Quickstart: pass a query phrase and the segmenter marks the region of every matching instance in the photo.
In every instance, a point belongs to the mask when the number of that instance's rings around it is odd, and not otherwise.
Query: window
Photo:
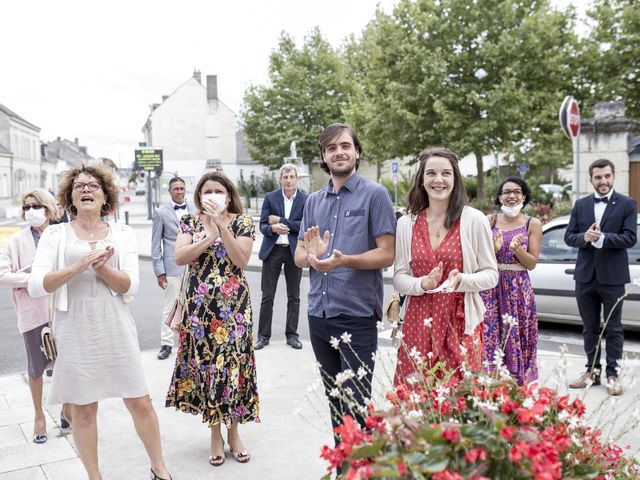
[[[637,241],[633,247],[628,250],[629,261],[630,265],[640,265],[640,241]],[[640,239],[640,225],[638,225],[637,230],[637,238]]]
[[[543,235],[540,254],[539,261],[545,263],[573,263],[576,261],[578,249],[567,245],[564,240],[566,226],[562,226],[544,232]]]

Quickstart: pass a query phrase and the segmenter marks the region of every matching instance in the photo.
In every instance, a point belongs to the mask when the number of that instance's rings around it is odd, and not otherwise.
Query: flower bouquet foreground
[[[343,424],[334,430],[341,440],[336,448],[324,447],[320,456],[329,463],[328,470],[339,469],[338,479],[390,478],[451,480],[474,479],[640,479],[640,467],[633,457],[625,456],[619,446],[604,441],[601,431],[586,424],[584,404],[578,399],[571,401],[568,396],[561,396],[553,389],[535,385],[520,386],[512,380],[493,374],[467,372],[460,381],[445,369],[441,363],[428,370],[423,369],[419,379],[414,375],[406,385],[399,385],[385,395],[391,406],[380,412],[369,406],[365,430],[350,416],[343,417]]]

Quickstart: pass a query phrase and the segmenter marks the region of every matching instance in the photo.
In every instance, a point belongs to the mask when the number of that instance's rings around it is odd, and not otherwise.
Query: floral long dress
[[[497,348],[502,349],[504,353],[503,364],[519,384],[531,382],[538,379],[537,356],[538,322],[534,293],[527,270],[511,270],[500,268],[500,264],[521,265],[509,246],[515,235],[523,234],[525,239],[522,245],[527,249],[529,218],[524,226],[514,230],[502,232],[503,243],[496,255],[499,266],[499,282],[495,288],[480,293],[487,309],[484,316],[484,337],[483,368],[487,371],[496,371],[494,356]],[[511,326],[504,322],[503,315],[509,315],[517,322]],[[492,233],[496,234],[497,230],[494,226]]]
[[[219,238],[189,266],[190,272],[186,291],[185,314],[180,330],[178,351],[173,375],[166,399],[166,407],[174,406],[184,412],[202,414],[203,420],[211,426],[222,423],[228,426],[233,422],[259,421],[259,400],[256,378],[256,366],[253,345],[251,302],[247,283],[242,269],[232,263],[221,240]],[[227,225],[235,237],[246,236],[255,239],[255,228],[251,216],[238,215]],[[181,231],[192,235],[195,241],[204,234],[204,225],[192,215],[184,215],[180,223]]]
[[[439,362],[444,362],[448,369],[456,371],[454,377],[458,379],[462,378],[462,364],[468,370],[481,370],[482,332],[481,324],[472,335],[465,335],[464,292],[453,293],[437,293],[411,297],[402,327],[403,339],[398,355],[394,384],[406,383],[409,376],[416,372],[418,363],[423,362],[429,368]],[[451,270],[456,269],[462,272],[463,263],[460,233],[460,218],[456,221],[438,247],[433,251],[429,237],[429,229],[425,211],[419,214],[412,231],[411,258],[412,273],[416,277],[427,275],[439,262],[443,262],[443,280],[447,279]]]

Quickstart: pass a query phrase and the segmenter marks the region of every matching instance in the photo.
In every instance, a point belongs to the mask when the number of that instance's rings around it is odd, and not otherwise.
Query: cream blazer
[[[31,275],[28,282],[28,292],[33,297],[39,297],[47,295],[43,285],[45,275],[50,272],[60,270],[66,267],[64,256],[66,246],[68,229],[73,227],[66,222],[46,228],[40,239],[33,263]],[[137,291],[139,284],[139,272],[137,242],[133,230],[127,225],[109,223],[112,237],[116,247],[119,270],[127,274],[130,278],[130,288],[122,297],[124,303],[130,302]],[[54,306],[56,310],[68,311],[67,287],[65,283],[55,292]],[[113,296],[119,295],[117,291],[111,290]]]
[[[486,308],[478,292],[490,289],[496,286],[499,278],[490,225],[488,220],[482,212],[469,206],[465,206],[461,215],[460,224],[460,231],[463,262],[462,280],[456,291],[465,293],[464,303],[465,321],[465,335],[472,335],[475,329],[483,320],[483,316]],[[413,214],[405,214],[398,221],[396,239],[396,250],[393,283],[395,289],[401,294],[407,296],[403,306],[402,316],[403,318],[412,296],[419,296],[426,293],[421,286],[422,277],[413,276],[411,268],[411,254],[412,232],[417,216]]]

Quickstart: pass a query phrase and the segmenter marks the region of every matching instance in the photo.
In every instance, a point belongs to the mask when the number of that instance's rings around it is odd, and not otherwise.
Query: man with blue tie
[[[288,300],[285,333],[288,345],[295,349],[301,349],[302,345],[297,333],[300,303],[300,286],[302,269],[295,265],[294,256],[297,244],[297,239],[307,194],[297,189],[298,175],[296,166],[292,164],[284,164],[280,169],[280,183],[282,188],[265,194],[261,212],[260,227],[263,239],[259,253],[259,258],[263,263],[261,282],[262,298],[259,319],[258,338],[254,346],[256,350],[262,349],[270,343],[274,299],[279,276],[284,265],[284,270]]]
[[[164,305],[161,326],[161,346],[157,359],[164,360],[170,356],[174,342],[174,332],[166,325],[164,321],[170,312],[177,297],[181,279],[185,266],[178,266],[175,262],[175,246],[179,225],[180,218],[186,214],[195,212],[195,208],[192,204],[185,202],[186,187],[183,178],[175,177],[169,181],[169,192],[171,201],[155,211],[153,217],[151,247],[152,264],[157,280],[158,286],[164,290]]]
[[[621,395],[623,390],[618,377],[618,364],[622,357],[624,337],[621,319],[622,313],[622,301],[616,304],[625,292],[625,284],[630,282],[629,263],[627,250],[636,244],[637,204],[635,200],[613,190],[615,166],[608,158],[593,161],[589,168],[589,180],[595,190],[593,194],[576,201],[565,234],[565,241],[568,245],[579,249],[575,268],[576,298],[583,325],[584,348],[587,357],[586,372],[568,386],[572,388],[584,388],[591,384],[599,385],[601,369],[600,356],[600,336],[601,314],[606,323],[603,336],[606,340],[606,372],[608,393],[612,395]]]

